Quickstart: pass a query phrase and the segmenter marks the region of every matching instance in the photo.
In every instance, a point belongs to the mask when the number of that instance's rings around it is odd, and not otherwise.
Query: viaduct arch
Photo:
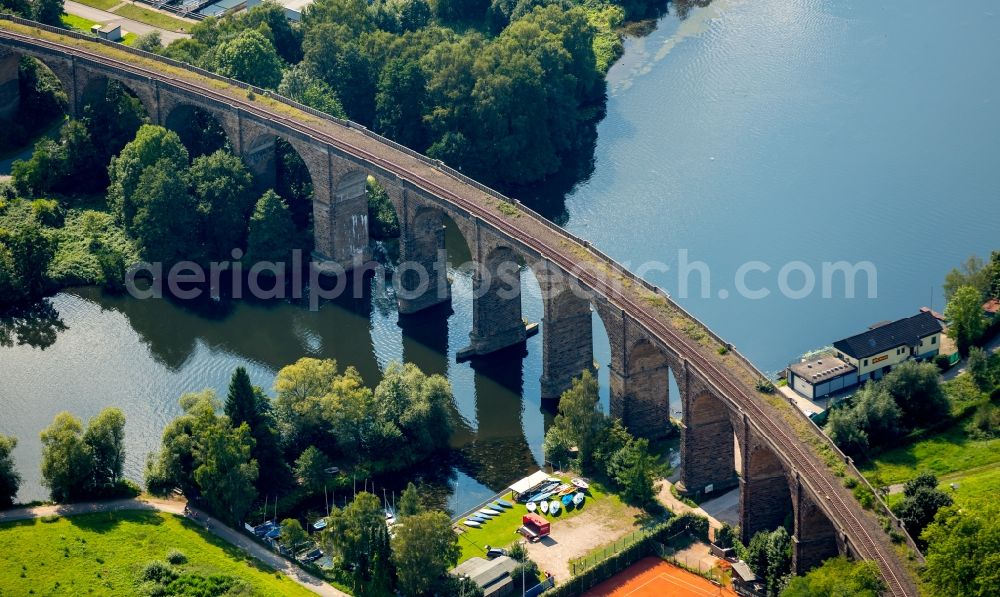
[[[382,183],[399,215],[403,259],[423,263],[435,259],[441,246],[440,221],[446,215],[460,227],[476,263],[473,331],[468,351],[482,355],[524,341],[525,330],[521,315],[519,281],[510,264],[527,264],[535,272],[544,295],[542,384],[547,395],[557,396],[582,369],[594,366],[588,312],[594,308],[608,332],[611,348],[611,409],[633,432],[654,437],[667,427],[667,371],[674,373],[684,410],[682,437],[684,485],[689,492],[739,483],[742,533],[777,526],[791,513],[794,567],[800,573],[838,551],[877,562],[893,595],[916,595],[916,587],[874,515],[861,509],[809,443],[828,441],[811,427],[805,440],[789,418],[802,415],[783,409],[753,388],[761,374],[732,350],[722,356],[717,349],[725,343],[656,288],[639,279],[583,239],[577,238],[514,202],[438,163],[371,133],[359,125],[335,119],[254,88],[175,62],[11,17],[0,17],[0,53],[32,55],[45,63],[65,84],[72,113],[89,81],[97,76],[120,80],[144,103],[153,122],[162,124],[175,107],[186,103],[215,117],[236,153],[245,156],[261,150],[260,138],[281,137],[293,145],[307,166],[314,184],[313,208],[316,256],[352,269],[369,259],[365,179],[369,173]],[[447,300],[447,292],[400,301],[401,313],[414,313]],[[0,109],[13,104],[6,58],[0,57]],[[735,437],[742,450],[740,471],[735,475]]]

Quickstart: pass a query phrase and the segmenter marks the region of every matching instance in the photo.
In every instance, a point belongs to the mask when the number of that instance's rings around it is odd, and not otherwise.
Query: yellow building
[[[867,331],[833,343],[836,357],[856,367],[859,384],[869,379],[879,379],[896,365],[910,359],[923,360],[933,358],[939,351],[943,327],[940,321],[928,312],[921,312],[914,316],[874,326]]]

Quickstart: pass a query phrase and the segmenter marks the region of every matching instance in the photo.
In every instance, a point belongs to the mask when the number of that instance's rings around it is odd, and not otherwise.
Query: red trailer
[[[549,535],[550,531],[550,523],[542,517],[533,513],[529,513],[522,516],[522,526],[517,530],[532,542],[537,541],[543,537]]]

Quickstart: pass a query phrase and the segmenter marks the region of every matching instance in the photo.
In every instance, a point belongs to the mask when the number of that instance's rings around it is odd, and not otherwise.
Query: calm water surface
[[[565,198],[568,227],[632,267],[657,259],[673,269],[647,276],[679,297],[678,251],[705,262],[712,274],[709,298],[693,295],[680,301],[766,370],[777,370],[800,353],[862,329],[873,321],[904,316],[927,304],[942,309],[940,282],[946,270],[972,253],[985,254],[1000,242],[1000,85],[995,62],[1000,53],[997,10],[989,0],[971,0],[956,8],[938,2],[766,0],[718,2],[691,11],[683,21],[669,14],[649,37],[628,42],[626,55],[609,73],[608,115],[599,127],[594,172]],[[466,344],[471,326],[470,280],[455,274],[453,314],[399,327],[390,292],[368,291],[362,299],[326,304],[316,313],[292,304],[239,302],[206,313],[165,302],[104,297],[95,289],[66,290],[50,300],[66,328],[44,349],[23,345],[0,349],[0,432],[18,435],[17,462],[26,481],[20,500],[45,497],[38,482],[39,432],[62,409],[87,419],[108,404],[126,410],[130,476],[140,477],[143,454],[156,447],[164,424],[179,413],[178,395],[210,386],[223,393],[234,366],[245,365],[255,383],[269,389],[277,369],[303,356],[329,357],[354,366],[373,384],[388,361],[406,359],[450,378],[462,423],[452,442],[462,455],[451,478],[448,501],[453,510],[468,507],[540,459],[545,420],[539,397],[540,337],[528,340],[526,354],[506,354],[476,366],[455,363],[454,353]],[[827,299],[818,292],[800,301],[779,296],[776,272],[786,263],[799,260],[819,271],[822,261],[872,261],[877,269],[877,298],[844,299],[842,285]],[[762,260],[774,269],[750,277],[751,285],[772,290],[762,301],[737,298],[733,279],[738,266],[748,260]],[[526,274],[524,312],[534,322],[542,317],[535,281]],[[607,363],[607,339],[596,321],[597,360]]]

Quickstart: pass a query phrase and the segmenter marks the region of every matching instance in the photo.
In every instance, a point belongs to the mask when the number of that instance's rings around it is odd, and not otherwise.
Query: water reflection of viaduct
[[[734,357],[723,366],[712,349],[692,339],[692,328],[709,337],[665,298],[588,245],[525,210],[502,206],[497,195],[440,165],[352,126],[313,114],[242,89],[174,68],[165,70],[148,57],[139,60],[96,43],[49,36],[0,23],[0,49],[39,58],[59,77],[68,92],[71,109],[78,110],[81,94],[94,79],[119,79],[142,101],[154,123],[166,123],[173,109],[190,104],[216,117],[236,150],[265,176],[275,137],[286,139],[307,164],[314,186],[315,252],[348,266],[368,257],[365,180],[370,173],[386,188],[401,222],[401,259],[431,265],[443,243],[442,224],[448,217],[456,223],[478,264],[494,275],[513,259],[533,269],[544,294],[542,395],[555,396],[583,369],[592,366],[591,307],[599,314],[610,339],[611,411],[636,433],[656,436],[668,421],[667,372],[674,372],[683,406],[682,481],[690,492],[736,484],[740,487],[740,520],[745,539],[758,530],[776,527],[792,516],[794,569],[802,571],[839,551],[877,561],[894,595],[916,593],[903,566],[874,516],[863,510],[784,417],[746,382],[758,373]],[[525,341],[517,276],[503,281],[477,273],[470,351],[481,356]],[[446,294],[427,293],[416,299],[399,302],[400,313],[415,313],[447,300]],[[0,81],[0,107],[13,105],[10,81]],[[448,286],[432,268],[429,287]],[[736,445],[741,452],[740,469],[734,474]],[[402,276],[403,288],[416,283],[414,276]],[[573,287],[589,290],[590,298],[580,298]],[[0,71],[10,76],[9,57]]]

